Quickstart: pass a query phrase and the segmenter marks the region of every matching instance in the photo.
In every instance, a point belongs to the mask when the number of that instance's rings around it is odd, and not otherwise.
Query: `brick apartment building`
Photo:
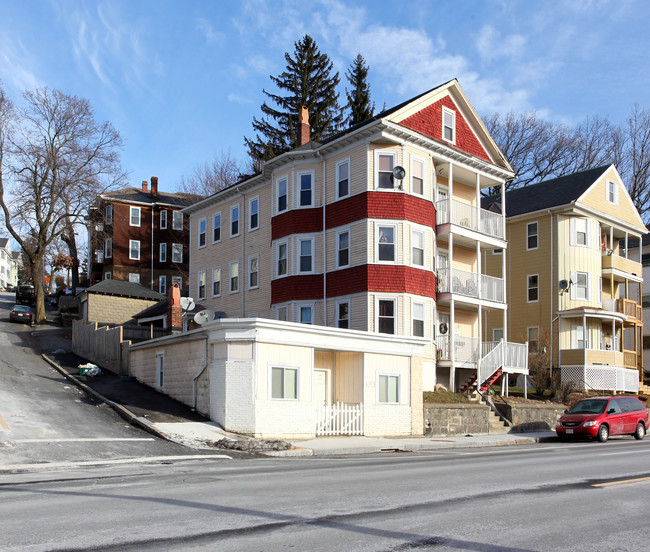
[[[89,264],[89,277],[91,285],[103,280],[110,279],[135,282],[165,295],[172,283],[177,283],[182,287],[188,285],[189,251],[189,220],[180,210],[203,198],[195,194],[159,192],[157,177],[151,177],[151,185],[144,180],[141,188],[128,188],[104,193],[97,197],[95,204],[89,211],[89,249],[92,253],[92,260]]]

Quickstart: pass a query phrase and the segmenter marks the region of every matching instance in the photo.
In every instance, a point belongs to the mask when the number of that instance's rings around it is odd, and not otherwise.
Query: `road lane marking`
[[[602,453],[601,456],[624,455],[622,454],[636,454],[643,453],[647,454],[648,450],[632,450],[634,451],[629,451],[610,453]]]
[[[54,443],[69,442],[116,442],[139,441],[155,441],[155,438],[40,438],[36,439],[15,439],[11,441],[14,443],[39,443],[50,442]]]
[[[199,455],[177,456],[166,456],[104,460],[73,462],[59,462],[31,464],[0,465],[0,473],[17,470],[42,470],[56,468],[81,467],[111,465],[138,464],[144,464],[154,462],[167,462],[187,460],[220,459],[227,459],[232,460],[231,456],[219,454],[220,455]]]
[[[1,414],[0,415],[0,427],[5,430],[9,431],[10,429],[6,422]]]
[[[644,477],[638,478],[625,480],[602,483],[591,485],[594,487],[620,487],[636,485],[641,484],[645,484],[650,483],[650,477]]]

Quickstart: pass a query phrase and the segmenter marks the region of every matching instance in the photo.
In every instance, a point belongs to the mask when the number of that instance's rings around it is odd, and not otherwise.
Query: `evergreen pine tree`
[[[370,118],[374,115],[375,103],[371,102],[370,93],[370,88],[367,79],[369,69],[363,56],[359,52],[346,74],[347,79],[351,86],[351,90],[346,89],[346,95],[348,103],[346,107],[349,111],[347,122],[349,126],[353,126]]]
[[[286,70],[277,77],[270,76],[271,80],[280,90],[281,94],[273,94],[264,90],[264,93],[278,108],[271,107],[266,102],[260,107],[264,116],[260,119],[254,117],[252,125],[256,135],[254,139],[244,138],[250,156],[255,166],[259,166],[259,162],[270,159],[297,146],[299,133],[299,117],[301,106],[306,106],[309,112],[310,139],[317,142],[339,130],[343,119],[343,114],[339,106],[339,98],[336,89],[340,81],[338,72],[333,73],[333,64],[327,55],[320,52],[315,42],[309,35],[305,35],[301,40],[295,43],[293,57],[285,52]],[[281,95],[284,90],[287,94]]]

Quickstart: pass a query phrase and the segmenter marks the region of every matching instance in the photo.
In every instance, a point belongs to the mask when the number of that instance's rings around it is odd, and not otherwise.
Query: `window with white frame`
[[[298,173],[299,197],[299,203],[300,207],[309,207],[313,206],[313,173],[309,172],[310,173]]]
[[[130,208],[130,226],[139,227],[141,224],[141,208],[132,206]]]
[[[277,270],[277,275],[278,277],[287,275],[288,271],[288,244],[285,242],[276,244]]]
[[[535,353],[539,352],[539,327],[527,327],[527,333],[528,349],[530,353]]]
[[[183,213],[179,211],[173,211],[173,217],[172,226],[173,230],[178,230],[182,231],[183,229],[183,224],[184,222],[183,217]]]
[[[423,303],[412,303],[412,332],[413,336],[424,337],[425,313],[425,307]]]
[[[411,163],[411,189],[413,193],[420,195],[424,195],[424,161],[418,158],[412,158]]]
[[[580,300],[590,300],[589,285],[589,274],[585,272],[573,272],[574,280],[574,297],[571,299]]]
[[[377,378],[378,400],[379,403],[390,403],[395,404],[399,403],[399,398],[400,376],[397,374],[378,373]]]
[[[395,165],[395,153],[377,153],[377,188],[384,189],[394,189],[394,180],[393,169]]]
[[[214,244],[218,242],[221,241],[221,212],[213,214],[213,236],[212,240]]]
[[[395,308],[395,299],[381,299],[378,301],[377,324],[378,333],[395,334],[396,327],[395,326],[396,317]]]
[[[532,275],[527,275],[527,302],[537,302],[539,299],[539,276],[536,274]]]
[[[206,271],[204,270],[198,272],[197,279],[197,296],[198,300],[202,300],[206,298]]]
[[[286,306],[276,307],[276,319],[279,321],[286,321],[288,320],[287,315],[288,317],[288,310]]]
[[[200,218],[198,226],[198,247],[201,248],[207,246],[207,222],[205,218]]]
[[[588,220],[585,218],[571,218],[571,225],[573,226],[572,239],[572,245],[584,246],[588,246],[589,242],[588,229]]]
[[[159,215],[159,219],[160,229],[166,229],[167,227],[167,210],[161,210]]]
[[[456,112],[444,107],[442,109],[442,134],[443,140],[451,143],[455,143],[455,116]]]
[[[377,257],[379,261],[390,262],[395,262],[395,242],[394,238],[395,234],[395,227],[391,226],[379,226],[378,231],[378,255]]]
[[[259,257],[260,256],[257,255],[249,257],[249,272],[248,285],[249,289],[254,289],[259,287]]]
[[[231,221],[230,223],[231,227],[230,232],[230,237],[234,237],[239,235],[239,205],[235,205],[231,207],[230,212]]]
[[[108,224],[112,224],[113,220],[113,206],[111,205],[106,205],[105,210],[105,223]]]
[[[138,273],[129,273],[129,282],[139,284],[140,282],[140,274]]]
[[[162,389],[164,385],[164,353],[156,353],[156,384],[157,388]]]
[[[494,343],[495,342],[500,342],[503,338],[504,340],[504,332],[503,328],[493,328],[492,333]]]
[[[350,183],[349,179],[350,167],[350,163],[348,159],[346,159],[337,163],[336,167],[337,189],[337,197],[338,199],[349,196],[350,191]]]
[[[172,262],[175,263],[182,263],[183,261],[183,248],[182,244],[178,243],[173,243],[172,246]]]
[[[104,275],[104,280],[111,280],[112,278],[112,273],[110,272],[105,272]]]
[[[276,188],[276,209],[278,213],[286,211],[288,207],[288,181],[287,177],[283,177],[277,181]]]
[[[538,249],[538,222],[527,223],[527,250],[534,250]]]
[[[134,260],[139,260],[140,258],[140,241],[138,240],[130,240],[129,243],[129,259]]]
[[[159,293],[163,294],[163,295],[167,293],[167,278],[165,275],[161,275],[160,277],[159,275]]]
[[[106,238],[104,244],[104,256],[107,258],[111,258],[113,253],[113,242],[112,238]]]
[[[294,368],[279,366],[271,366],[271,399],[298,400],[298,369]]]
[[[309,305],[300,305],[298,309],[299,313],[299,322],[303,324],[313,324],[313,306]]]
[[[163,263],[166,262],[167,258],[167,243],[160,243],[159,246],[159,262]]]
[[[571,333],[572,343],[572,349],[586,349],[585,330],[584,325],[577,325],[572,325]]]
[[[412,255],[412,264],[419,266],[424,266],[424,258],[425,236],[423,231],[417,230],[413,230],[411,235]]]
[[[216,267],[212,269],[212,297],[216,297],[221,295],[221,267]]]
[[[349,316],[350,306],[349,301],[342,301],[337,304],[337,327],[339,328],[350,329],[350,324]]]
[[[308,273],[313,272],[313,257],[314,241],[312,237],[307,239],[298,239],[299,255],[298,265],[300,273]]]
[[[182,277],[178,276],[172,276],[171,280],[172,284],[178,284],[179,287],[182,287]]]
[[[254,197],[249,202],[249,231],[256,230],[259,226],[259,197]]]
[[[618,188],[615,182],[611,181],[607,181],[607,201],[612,204],[617,205],[618,203]]]
[[[103,263],[104,261],[104,254],[103,250],[97,249],[99,250],[95,250],[95,255],[97,264],[98,263]]]
[[[234,261],[230,263],[230,276],[229,283],[230,281],[229,289],[230,293],[235,293],[239,291],[239,261]]]
[[[340,268],[349,266],[350,262],[349,235],[349,231],[342,231],[337,234],[337,268]]]

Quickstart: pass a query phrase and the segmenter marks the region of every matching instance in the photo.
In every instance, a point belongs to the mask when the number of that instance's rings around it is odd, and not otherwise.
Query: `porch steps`
[[[474,393],[477,389],[477,380],[478,376],[477,371],[474,371],[471,377],[467,380],[465,384],[460,387],[460,391],[466,393]],[[500,377],[502,373],[502,369],[500,367],[491,377],[481,384],[480,389],[483,392],[487,391],[488,388]]]
[[[509,432],[509,428],[507,424],[501,418],[497,413],[491,410],[490,415],[488,421],[488,434],[505,434]]]
[[[650,386],[640,383],[639,386],[639,393],[641,394],[650,395]]]

